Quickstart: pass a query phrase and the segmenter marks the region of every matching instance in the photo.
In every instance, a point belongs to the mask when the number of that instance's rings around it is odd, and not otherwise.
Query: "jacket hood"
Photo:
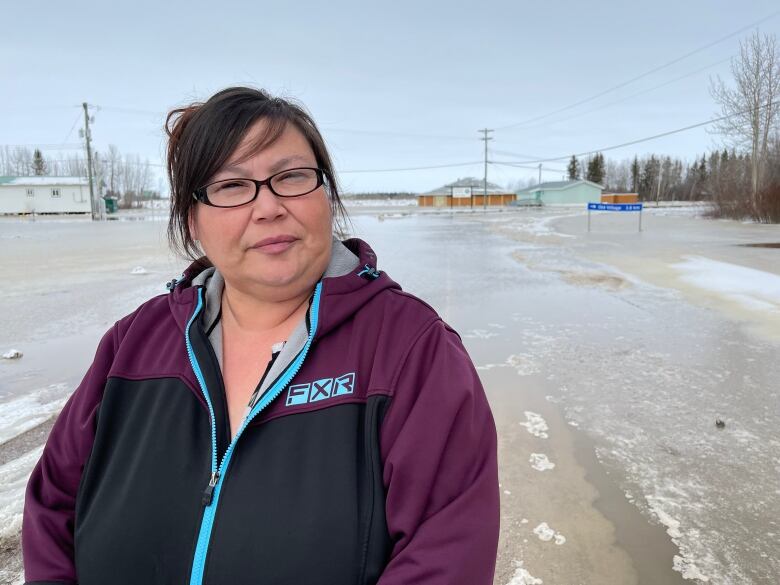
[[[315,337],[320,337],[349,318],[376,295],[386,288],[402,288],[384,272],[378,270],[378,260],[376,254],[367,242],[358,238],[352,238],[341,241],[334,236],[329,265],[320,280],[322,287],[320,298],[318,326]],[[204,256],[192,262],[178,279],[174,279],[168,283],[170,311],[183,332],[198,303],[198,288],[206,289],[209,279],[214,276],[215,268],[209,259]]]

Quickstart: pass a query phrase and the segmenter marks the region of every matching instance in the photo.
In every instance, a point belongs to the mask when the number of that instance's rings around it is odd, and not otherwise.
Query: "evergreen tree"
[[[587,166],[586,179],[594,183],[601,184],[604,178],[605,172],[605,164],[603,154],[598,153],[589,160]]]
[[[580,177],[580,166],[579,162],[573,154],[569,163],[567,171],[568,171],[568,180],[578,180]]]
[[[46,163],[40,150],[36,148],[34,152],[33,159],[33,171],[35,176],[42,176],[47,174],[47,168]]]
[[[639,190],[640,168],[639,162],[637,156],[635,155],[634,159],[631,165],[631,190],[637,194]]]
[[[703,183],[707,180],[708,176],[707,166],[706,162],[706,158],[704,153],[701,158],[698,170],[699,175],[698,178],[701,183]]]

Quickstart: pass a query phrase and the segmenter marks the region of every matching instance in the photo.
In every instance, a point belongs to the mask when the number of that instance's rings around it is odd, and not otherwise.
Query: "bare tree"
[[[106,169],[108,189],[108,194],[112,196],[118,196],[120,192],[120,184],[122,173],[122,157],[117,146],[112,144],[108,148],[108,153],[106,157]]]
[[[780,56],[775,35],[761,35],[757,32],[740,44],[740,54],[731,61],[731,69],[734,79],[735,87],[728,87],[719,76],[711,82],[711,94],[721,107],[721,116],[728,116],[716,124],[716,131],[729,137],[737,147],[749,147],[751,164],[751,207],[754,217],[757,213],[757,202],[758,192],[762,185],[762,174],[768,155],[769,138],[777,122],[780,111]]]

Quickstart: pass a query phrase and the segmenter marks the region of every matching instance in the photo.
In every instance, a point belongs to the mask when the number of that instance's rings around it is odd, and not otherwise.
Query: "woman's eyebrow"
[[[218,174],[229,173],[233,173],[238,174],[246,177],[249,173],[246,169],[237,164],[229,164],[220,169]]]
[[[292,163],[303,163],[309,165],[313,164],[310,158],[302,155],[292,155],[281,159],[280,159],[269,168],[269,174],[273,174],[283,169]],[[240,165],[237,161],[236,163],[230,163],[222,168],[218,174],[229,173],[234,173],[240,176],[247,177],[251,174],[248,170]]]
[[[312,164],[309,157],[307,157],[300,155],[290,155],[292,156],[285,157],[279,160],[270,167],[269,171],[271,175],[287,166],[292,162],[299,163]]]

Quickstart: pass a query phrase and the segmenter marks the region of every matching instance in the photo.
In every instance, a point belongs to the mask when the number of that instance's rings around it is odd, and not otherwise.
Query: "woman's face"
[[[290,298],[313,288],[326,269],[330,258],[332,239],[332,219],[329,199],[323,186],[303,196],[288,198],[277,197],[264,184],[254,201],[238,207],[218,208],[198,202],[194,205],[190,219],[190,230],[194,239],[198,240],[207,256],[224,277],[227,283],[247,292],[259,293],[272,300]],[[265,122],[260,119],[248,132],[235,152],[224,166],[209,182],[232,178],[249,178],[262,180],[281,170],[299,167],[317,167],[316,158],[306,138],[294,125],[289,124],[277,140],[249,158],[243,160],[246,149],[263,129]],[[288,244],[260,246],[262,240],[280,236],[291,236],[294,240]]]

